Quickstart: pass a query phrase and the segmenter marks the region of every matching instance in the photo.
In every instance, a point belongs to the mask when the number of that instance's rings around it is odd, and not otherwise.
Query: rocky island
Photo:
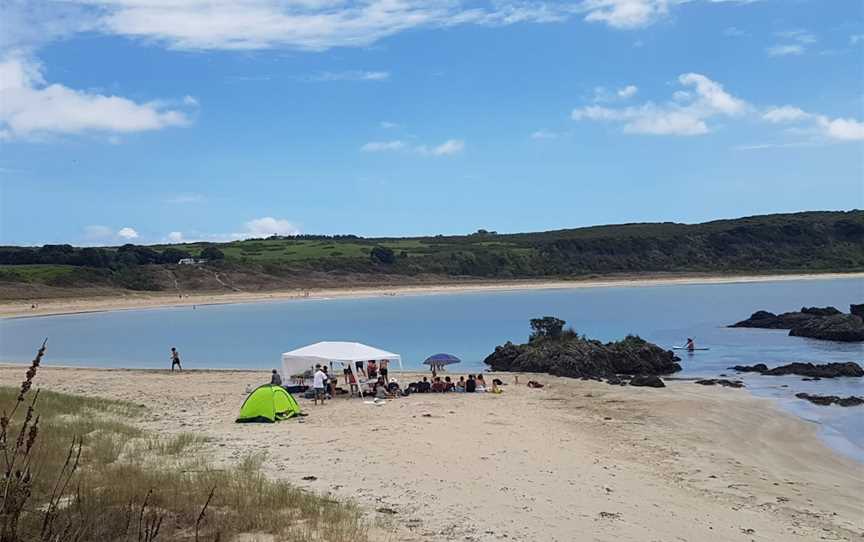
[[[728,326],[736,328],[789,329],[789,335],[825,340],[845,342],[864,342],[864,304],[852,304],[848,315],[833,307],[803,307],[800,311],[777,314],[767,311],[761,310],[754,313],[747,319]]]
[[[680,359],[669,351],[636,336],[630,335],[620,341],[606,343],[581,336],[571,329],[564,330],[565,321],[552,317],[545,317],[531,320],[532,333],[527,344],[515,344],[509,342],[499,347],[483,361],[494,371],[504,371],[546,373],[557,376],[589,378],[607,378],[613,383],[622,383],[622,376],[640,377],[631,380],[630,384],[661,388],[663,384],[659,378],[649,378],[681,371]]]
[[[854,362],[818,364],[796,362],[769,369],[765,364],[761,363],[750,366],[742,365],[738,365],[728,368],[740,372],[754,372],[759,373],[765,376],[774,376],[795,375],[807,377],[814,379],[842,377],[864,377],[864,369],[858,364]]]

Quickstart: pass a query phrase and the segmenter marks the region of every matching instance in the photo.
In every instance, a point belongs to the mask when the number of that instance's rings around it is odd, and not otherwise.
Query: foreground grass
[[[303,491],[286,483],[267,479],[261,471],[264,456],[247,456],[231,469],[217,469],[208,463],[203,452],[206,441],[199,436],[186,433],[164,438],[143,432],[130,422],[145,410],[130,403],[41,391],[36,404],[40,430],[32,454],[33,473],[32,496],[19,522],[18,540],[45,540],[42,529],[45,512],[74,438],[82,438],[80,466],[60,498],[51,540],[101,541],[124,540],[197,540],[205,540],[231,540],[239,535],[272,536],[274,540],[291,539],[318,541],[363,541],[368,539],[367,526],[355,507]],[[7,410],[14,402],[19,390],[0,386],[0,406]],[[19,410],[11,424],[13,434],[24,413]]]

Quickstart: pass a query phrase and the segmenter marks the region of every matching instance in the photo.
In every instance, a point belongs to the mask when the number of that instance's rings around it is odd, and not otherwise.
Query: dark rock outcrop
[[[629,386],[662,388],[666,386],[662,379],[655,375],[637,375],[632,377],[629,383]]]
[[[768,371],[768,366],[762,363],[751,366],[736,365],[728,368],[740,372],[754,372],[763,373]]]
[[[764,364],[758,364],[751,366],[736,366],[729,368],[741,372],[757,372],[763,375],[771,376],[796,375],[814,378],[857,377],[864,377],[864,370],[861,366],[854,362],[818,364],[797,362],[770,369]]]
[[[767,311],[758,311],[754,313],[746,320],[733,324],[728,327],[760,328],[769,329],[790,329],[789,335],[825,340],[848,342],[859,342],[864,341],[864,318],[862,314],[864,305],[853,305],[850,306],[851,314],[845,314],[833,307],[802,307],[801,311],[783,313],[778,315]]]
[[[803,393],[797,393],[796,397],[800,399],[806,400],[812,403],[823,406],[828,406],[834,404],[844,407],[857,406],[864,404],[864,398],[853,396],[846,397],[814,395]]]
[[[857,342],[864,341],[864,321],[861,317],[851,314],[840,314],[813,319],[802,323],[792,328],[788,335],[843,342]]]
[[[704,379],[695,381],[696,384],[713,386],[714,385],[719,385],[725,387],[740,388],[744,388],[744,383],[738,380],[734,381],[726,379]]]
[[[517,345],[510,342],[498,347],[484,361],[493,371],[507,371],[547,373],[558,376],[589,378],[615,378],[619,375],[647,375],[668,374],[682,370],[674,353],[637,337],[629,336],[622,341],[606,343],[573,335],[533,340],[526,344]]]
[[[864,319],[864,304],[850,304],[850,314],[855,315],[863,319]]]

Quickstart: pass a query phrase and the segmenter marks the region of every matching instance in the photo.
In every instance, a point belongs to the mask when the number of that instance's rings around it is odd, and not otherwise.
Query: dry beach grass
[[[563,378],[534,377],[548,384],[541,391],[509,384],[502,395],[482,394],[415,395],[375,406],[341,397],[320,408],[300,400],[309,417],[270,425],[233,423],[247,387],[267,381],[268,372],[216,371],[169,372],[46,367],[37,381],[44,389],[143,404],[144,411],[130,422],[139,430],[169,443],[182,434],[218,468],[233,469],[251,457],[261,457],[267,479],[286,481],[316,493],[356,502],[365,519],[371,540],[522,540],[526,541],[767,540],[776,541],[859,540],[864,530],[864,473],[861,465],[833,454],[815,436],[817,428],[774,409],[768,400],[754,398],[743,390],[712,388],[676,380],[664,389],[626,388]],[[0,383],[7,385],[18,379],[20,367],[1,367]]]

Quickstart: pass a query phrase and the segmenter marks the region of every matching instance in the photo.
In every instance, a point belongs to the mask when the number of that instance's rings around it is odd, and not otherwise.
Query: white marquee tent
[[[286,380],[294,375],[300,374],[309,369],[313,369],[316,364],[322,364],[339,363],[344,366],[353,367],[353,362],[363,362],[371,360],[379,361],[384,360],[398,363],[400,371],[402,370],[402,363],[400,355],[356,342],[319,342],[282,354],[282,375]]]

